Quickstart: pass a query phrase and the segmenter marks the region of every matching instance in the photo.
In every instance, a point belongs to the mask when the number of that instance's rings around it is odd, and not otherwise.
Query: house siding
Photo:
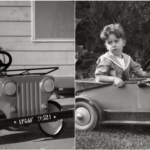
[[[56,72],[50,73],[54,76],[59,77],[74,77],[75,73],[74,57],[75,55],[75,42],[41,42],[43,43],[37,42],[37,43],[32,41],[32,18],[31,9],[32,9],[30,1],[0,1],[0,47],[7,50],[12,56],[13,62],[12,60],[12,65],[8,68],[11,69],[36,68],[38,67],[42,68],[43,67],[55,67],[53,66],[59,67],[59,70],[55,71]]]

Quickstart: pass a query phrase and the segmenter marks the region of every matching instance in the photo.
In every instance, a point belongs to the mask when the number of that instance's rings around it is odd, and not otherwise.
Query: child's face
[[[121,38],[117,38],[114,34],[110,34],[105,43],[107,50],[108,50],[114,54],[116,56],[122,57],[121,56],[123,50],[124,45],[125,47],[125,43],[126,41],[125,40]]]

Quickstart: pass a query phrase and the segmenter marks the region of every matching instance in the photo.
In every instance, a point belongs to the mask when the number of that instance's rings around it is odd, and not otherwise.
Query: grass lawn
[[[93,131],[82,131],[76,130],[76,149],[150,149],[150,126],[130,125],[105,125],[97,127],[97,129]]]

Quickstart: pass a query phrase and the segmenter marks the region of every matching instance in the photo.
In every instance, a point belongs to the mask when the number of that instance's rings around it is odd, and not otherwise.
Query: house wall
[[[12,65],[8,68],[11,69],[36,68],[38,67],[42,68],[43,67],[53,67],[55,66],[60,68],[56,71],[52,73],[52,75],[57,77],[61,76],[66,77],[74,77],[75,73],[74,61],[75,51],[74,52],[75,46],[75,42],[51,42],[39,43],[32,42],[32,16],[31,14],[32,10],[31,6],[32,6],[30,1],[0,1],[0,47],[4,48],[5,49],[12,55],[12,60],[13,58]]]

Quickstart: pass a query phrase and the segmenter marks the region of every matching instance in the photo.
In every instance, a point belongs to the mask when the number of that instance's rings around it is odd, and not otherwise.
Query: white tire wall
[[[86,102],[81,101],[77,101],[79,102],[76,102],[75,119],[75,127],[77,130],[90,131],[94,129],[97,125],[98,121],[98,115],[96,110],[95,107],[94,107],[90,104]]]

